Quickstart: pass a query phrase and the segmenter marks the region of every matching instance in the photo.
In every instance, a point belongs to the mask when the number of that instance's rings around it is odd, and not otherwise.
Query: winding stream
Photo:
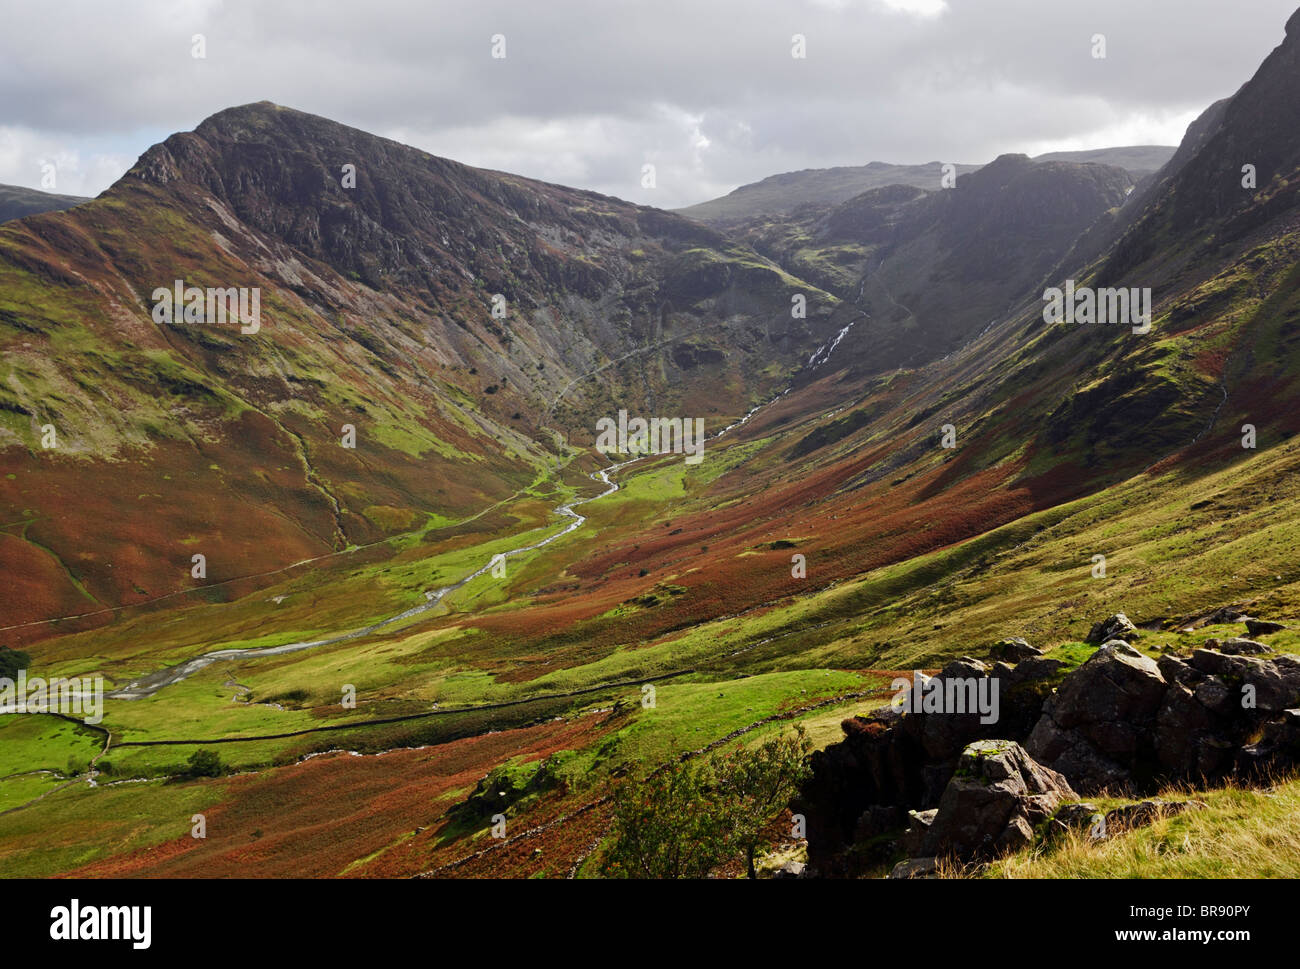
[[[574,508],[606,497],[619,490],[619,485],[610,478],[610,474],[643,459],[643,455],[594,472],[588,476],[608,486],[600,494],[558,506],[556,514],[574,519],[561,530],[539,541],[494,555],[480,568],[452,584],[425,592],[425,601],[388,618],[349,632],[317,639],[300,641],[269,647],[215,650],[133,680],[125,686],[106,695],[110,699],[131,700],[148,698],[168,686],[184,680],[214,663],[226,660],[240,660],[282,655],[362,638],[392,625],[435,609],[446,596],[492,570],[499,561],[542,548],[580,528],[588,520]],[[741,418],[721,430],[710,439],[715,440],[746,423],[761,410],[781,399],[790,392],[788,388],[780,394],[753,408]],[[850,328],[846,327],[838,335],[818,350],[809,362],[810,367],[825,362]]]
[[[107,695],[111,699],[133,700],[147,698],[165,687],[181,681],[221,660],[258,658],[286,654],[361,638],[394,624],[432,610],[449,594],[463,587],[476,578],[492,570],[499,561],[545,547],[582,526],[587,519],[573,509],[578,506],[603,498],[617,491],[619,487],[608,475],[630,461],[591,473],[590,477],[605,484],[606,490],[597,495],[562,505],[555,510],[557,514],[574,519],[565,528],[539,541],[493,555],[486,564],[453,584],[425,592],[425,601],[388,618],[349,632],[319,639],[299,641],[271,647],[216,650],[144,676]]]

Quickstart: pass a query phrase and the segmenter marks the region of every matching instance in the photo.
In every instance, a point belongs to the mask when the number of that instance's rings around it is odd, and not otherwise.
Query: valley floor
[[[1287,511],[1300,497],[1300,445],[1288,442],[1199,475],[1178,468],[1140,475],[1081,499],[1025,514],[971,538],[856,575],[821,581],[816,548],[842,528],[830,507],[774,511],[737,533],[664,538],[719,502],[711,484],[753,458],[763,439],[739,437],[698,468],[662,459],[625,469],[619,490],[582,508],[592,525],[540,543],[566,526],[548,511],[593,488],[584,473],[550,481],[467,526],[439,529],[281,581],[230,603],[206,603],[164,614],[124,615],[108,626],[51,640],[41,650],[45,675],[84,674],[89,662],[120,684],[208,651],[272,645],[362,626],[476,570],[495,555],[524,544],[538,546],[508,560],[504,579],[487,573],[399,623],[314,649],[245,659],[233,654],[141,698],[108,700],[104,725],[113,739],[50,717],[0,716],[0,870],[9,875],[477,876],[597,874],[609,822],[608,785],[631,765],[654,766],[684,754],[748,744],[801,721],[817,747],[838,741],[840,721],[886,702],[892,677],[963,655],[983,656],[994,641],[1017,634],[1076,666],[1091,651],[1081,643],[1092,621],[1123,610],[1147,631],[1139,646],[1151,655],[1188,649],[1225,630],[1186,624],[1230,602],[1285,621],[1300,616],[1299,524]],[[1288,822],[1297,784],[1285,781],[1270,791],[1220,791],[1203,795],[1211,809],[1098,845],[1072,844],[1051,854],[1008,858],[983,874],[1014,877],[1294,875],[1296,833]],[[487,774],[508,779],[506,838],[492,838],[490,815],[467,821],[462,806]],[[790,571],[792,552],[808,550],[808,577],[759,602],[742,591],[746,576]],[[229,776],[187,779],[186,761],[198,750],[216,750]],[[716,602],[748,602],[735,611],[698,607],[699,595],[720,581],[742,583],[740,594],[718,589]],[[1300,632],[1291,629],[1269,638],[1275,649],[1300,654]],[[544,761],[560,782],[537,792],[526,783]],[[800,851],[777,827],[771,849],[787,859]],[[194,815],[205,815],[207,838],[191,838]],[[1094,578],[1092,555],[1107,555],[1106,576]],[[355,709],[340,701],[354,687]]]

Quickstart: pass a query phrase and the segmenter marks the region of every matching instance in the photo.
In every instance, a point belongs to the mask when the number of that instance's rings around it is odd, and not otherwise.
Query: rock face
[[[1104,644],[1087,662],[1065,680],[1057,693],[1044,704],[1043,715],[1027,739],[1026,748],[1032,756],[1062,772],[1086,792],[1122,784],[1135,771],[1155,761],[1153,730],[1167,684],[1156,663],[1122,641],[1116,640]]]
[[[845,740],[813,755],[813,773],[795,805],[807,818],[810,872],[823,876],[853,875],[903,853],[913,858],[950,855],[968,858],[1009,850],[1032,839],[1041,820],[1058,831],[1102,818],[1091,805],[1071,806],[1051,817],[1062,798],[1103,792],[1145,795],[1174,780],[1200,784],[1235,778],[1248,783],[1300,768],[1300,659],[1285,654],[1245,655],[1244,639],[1218,650],[1200,648],[1184,659],[1168,653],[1155,662],[1121,639],[1105,641],[1081,667],[1063,676],[1060,663],[1038,654],[1014,664],[956,660],[934,678],[985,678],[998,682],[1001,709],[996,723],[982,724],[977,714],[887,712],[844,721]],[[1104,819],[1117,829],[1166,816],[1173,808],[1152,800]],[[1124,629],[1119,615],[1098,626]]]
[[[1041,762],[1063,773],[1077,789],[1088,794],[1106,789],[1143,790],[1159,777],[1201,782],[1240,773],[1250,778],[1300,760],[1300,748],[1291,742],[1283,713],[1300,704],[1300,662],[1289,656],[1262,659],[1238,653],[1249,640],[1224,643],[1224,651],[1197,649],[1188,662],[1167,654],[1156,664],[1123,642],[1108,643],[1063,682],[1059,692],[1044,704],[1044,714],[1026,741],[1026,749]]]
[[[1023,847],[1033,842],[1036,826],[1052,817],[1062,801],[1076,796],[1062,775],[1035,762],[1018,743],[988,739],[969,744],[964,750],[941,799],[938,808],[921,841],[920,854],[930,856],[953,855],[964,858],[987,858]]]

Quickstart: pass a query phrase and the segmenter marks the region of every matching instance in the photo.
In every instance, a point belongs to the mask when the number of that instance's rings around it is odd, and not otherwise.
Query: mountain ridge
[[[740,186],[724,196],[674,210],[704,223],[733,228],[766,217],[792,214],[803,206],[841,204],[867,191],[896,184],[931,190],[940,189],[948,171],[942,162],[935,161],[919,165],[897,165],[876,161],[863,166],[847,166],[782,173]],[[1126,146],[1114,148],[1051,152],[1033,157],[1034,162],[1094,162],[1124,169],[1137,181],[1159,170],[1175,152],[1174,146]],[[950,175],[960,176],[979,170],[983,165],[953,164]]]

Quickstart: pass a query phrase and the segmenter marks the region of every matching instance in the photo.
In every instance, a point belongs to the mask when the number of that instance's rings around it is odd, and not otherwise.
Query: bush
[[[630,781],[619,786],[614,793],[613,845],[605,861],[604,874],[616,877],[664,879],[677,878],[703,878],[726,857],[726,833],[723,817],[709,805],[707,796],[713,780],[708,763],[679,761],[670,764],[640,782]]]
[[[811,747],[800,724],[793,733],[774,736],[751,750],[743,747],[707,761],[675,761],[640,781],[626,781],[614,791],[613,843],[603,868],[606,875],[636,878],[703,878],[726,860],[743,857],[749,878],[757,878],[755,859],[766,827],[788,804],[809,774],[808,757]]]
[[[216,752],[203,749],[194,752],[188,760],[184,776],[191,777],[216,777],[223,776],[228,770]]]
[[[0,646],[0,678],[16,679],[19,671],[29,668],[30,656],[25,652]]]

